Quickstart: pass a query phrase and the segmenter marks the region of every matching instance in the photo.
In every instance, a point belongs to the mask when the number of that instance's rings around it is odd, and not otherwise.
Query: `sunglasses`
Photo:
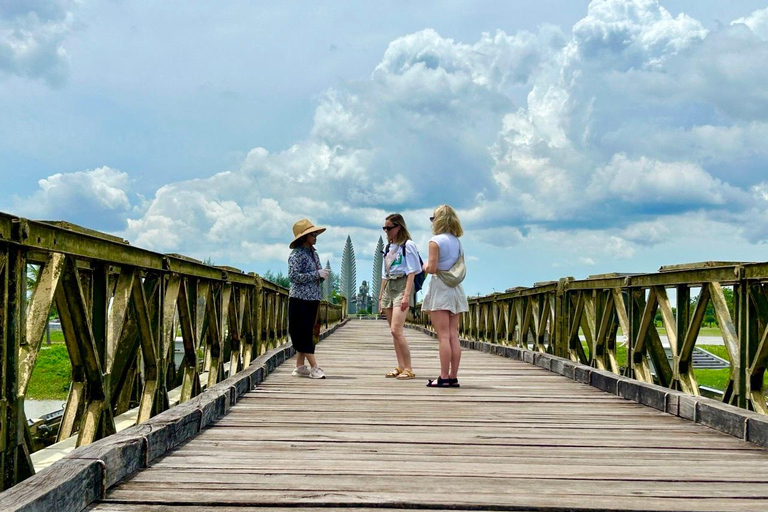
[[[384,226],[381,228],[385,231],[389,232],[389,231],[399,226],[396,225],[394,226]]]
[[[435,217],[434,216],[430,216],[429,218],[430,222],[434,222]]]

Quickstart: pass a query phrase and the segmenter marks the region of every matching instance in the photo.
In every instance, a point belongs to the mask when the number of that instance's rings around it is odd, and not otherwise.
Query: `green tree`
[[[734,298],[734,294],[732,289],[727,287],[722,288],[723,293],[728,309],[730,315],[733,320],[735,315]]]
[[[730,317],[734,320],[735,312],[734,304],[735,300],[732,288],[726,287],[722,288],[724,298],[727,306]],[[708,326],[715,325],[719,325],[713,304],[709,299],[705,312],[704,318],[702,324],[707,324]],[[700,295],[691,298],[691,303],[690,314],[692,315],[699,301]]]
[[[262,277],[267,280],[278,285],[282,286],[286,288],[290,288],[290,281],[287,275],[285,275],[279,270],[276,275],[272,270],[267,270]]]

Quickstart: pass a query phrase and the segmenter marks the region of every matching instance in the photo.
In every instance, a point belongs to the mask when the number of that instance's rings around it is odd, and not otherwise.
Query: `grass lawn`
[[[726,388],[729,380],[730,371],[728,368],[724,369],[712,369],[694,368],[694,374],[699,385],[704,387],[713,388],[722,391]]]
[[[694,374],[700,386],[717,389],[723,391],[728,383],[730,372],[730,368],[720,369],[710,369],[694,368]],[[724,345],[697,345],[697,347],[707,351],[717,356],[726,360],[730,360],[728,353]]]
[[[71,375],[71,366],[66,345],[59,342],[51,345],[43,345],[38,356],[36,365],[31,377],[27,393],[27,399],[66,399],[70,385]]]
[[[697,348],[700,348],[709,352],[727,361],[731,360],[730,359],[727,350],[724,345],[700,345],[696,344]]]

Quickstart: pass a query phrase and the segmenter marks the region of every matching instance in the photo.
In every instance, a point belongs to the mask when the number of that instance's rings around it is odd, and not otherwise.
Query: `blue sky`
[[[183,254],[257,272],[286,270],[291,224],[304,216],[328,228],[317,248],[337,271],[347,234],[355,245],[358,281],[370,279],[372,256],[386,213],[403,212],[421,252],[426,253],[430,213],[437,204],[452,203],[463,219],[468,262],[467,293],[476,294],[568,276],[580,277],[607,272],[654,272],[661,265],[709,260],[763,261],[768,237],[768,94],[768,1],[600,0],[361,2],[0,1],[0,211],[37,219],[61,219],[119,235],[141,248]]]

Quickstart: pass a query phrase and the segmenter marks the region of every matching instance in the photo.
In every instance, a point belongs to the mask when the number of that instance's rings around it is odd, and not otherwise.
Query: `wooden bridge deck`
[[[338,510],[396,509],[515,510],[768,510],[768,451],[704,427],[617,397],[522,362],[467,350],[462,358],[461,389],[432,389],[425,387],[426,377],[435,377],[438,367],[436,340],[418,332],[407,330],[418,379],[403,382],[382,377],[393,366],[394,356],[385,322],[352,321],[318,346],[318,358],[329,377],[321,381],[291,377],[292,362],[287,362],[235,405],[229,414],[192,440],[110,490],[105,499],[88,509],[101,512],[172,511],[182,512],[309,509]]]

